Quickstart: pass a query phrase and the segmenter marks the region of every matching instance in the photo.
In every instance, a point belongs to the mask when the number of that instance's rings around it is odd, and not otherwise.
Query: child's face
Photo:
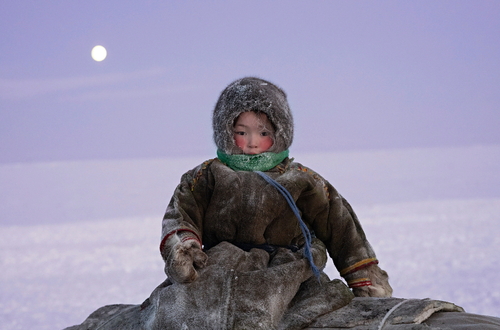
[[[262,113],[256,113],[252,111],[247,111],[239,115],[234,125],[234,132],[233,134],[236,145],[246,154],[259,154],[267,151],[273,144],[274,128],[266,115]]]

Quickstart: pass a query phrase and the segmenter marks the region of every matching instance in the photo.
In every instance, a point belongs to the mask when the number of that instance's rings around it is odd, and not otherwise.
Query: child
[[[183,175],[165,213],[162,226],[161,254],[165,262],[165,272],[172,283],[191,283],[197,279],[198,272],[207,262],[207,256],[205,252],[222,242],[228,242],[246,251],[258,248],[269,252],[271,264],[276,249],[285,248],[294,252],[301,248],[313,269],[325,267],[315,264],[311,252],[316,253],[324,249],[321,243],[310,239],[315,237],[324,244],[336,267],[356,296],[390,297],[392,293],[387,274],[377,266],[378,262],[355,214],[348,202],[322,177],[310,169],[288,158],[288,150],[293,140],[293,120],[284,91],[270,82],[255,77],[247,77],[233,82],[222,92],[213,112],[213,129],[218,158],[207,161]],[[287,201],[285,194],[289,194],[292,201]],[[275,183],[284,188],[282,193]]]
[[[258,78],[248,77],[233,82],[221,93],[213,114],[213,129],[218,158],[207,161],[184,174],[168,206],[163,220],[160,251],[165,263],[166,281],[158,287],[142,305],[144,312],[154,315],[153,328],[212,329],[303,329],[319,316],[349,304],[353,296],[390,297],[392,293],[387,274],[377,266],[378,262],[356,216],[348,202],[322,177],[308,168],[287,157],[293,136],[293,120],[284,92],[274,84]],[[326,263],[326,249],[336,266],[351,288],[352,292],[339,280],[331,280],[321,271]]]

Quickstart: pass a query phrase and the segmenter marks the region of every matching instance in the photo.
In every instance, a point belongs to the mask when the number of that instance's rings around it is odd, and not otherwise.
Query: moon
[[[91,54],[92,59],[98,62],[102,61],[106,58],[107,54],[107,50],[103,46],[99,45],[97,45],[92,49]]]

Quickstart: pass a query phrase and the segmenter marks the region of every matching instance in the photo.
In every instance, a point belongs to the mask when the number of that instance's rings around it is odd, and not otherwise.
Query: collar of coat
[[[289,155],[289,151],[287,150],[277,153],[267,152],[255,155],[237,154],[231,155],[227,154],[220,150],[217,150],[217,155],[220,161],[232,169],[238,171],[267,171],[273,168],[282,162]]]

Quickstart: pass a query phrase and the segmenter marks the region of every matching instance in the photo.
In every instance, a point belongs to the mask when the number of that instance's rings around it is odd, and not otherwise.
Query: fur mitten
[[[177,283],[189,283],[194,281],[198,276],[197,269],[204,267],[208,258],[201,248],[201,244],[196,236],[191,231],[179,231],[172,234],[165,242],[162,248],[165,249],[162,254],[165,256],[165,273],[172,282]]]

